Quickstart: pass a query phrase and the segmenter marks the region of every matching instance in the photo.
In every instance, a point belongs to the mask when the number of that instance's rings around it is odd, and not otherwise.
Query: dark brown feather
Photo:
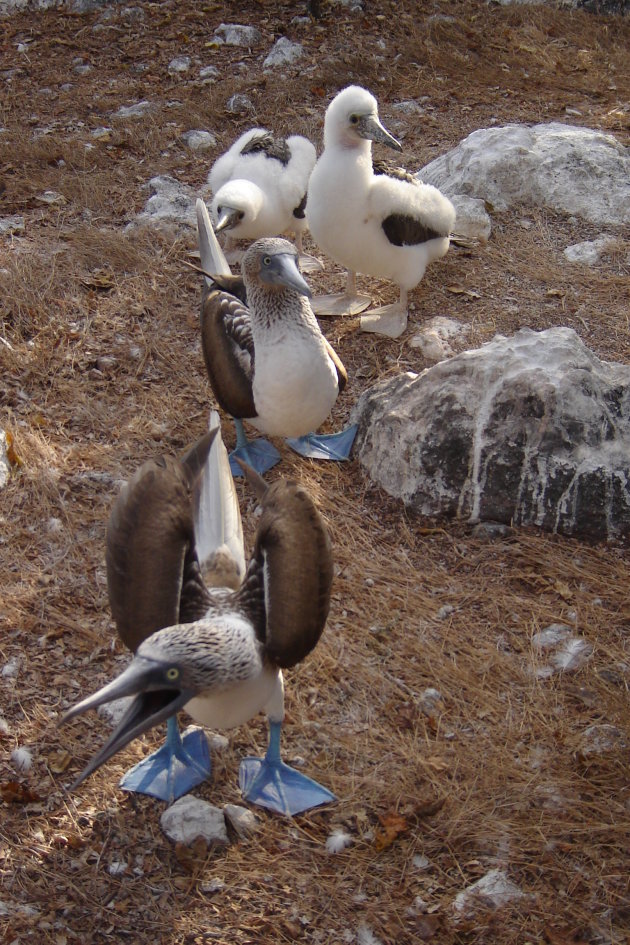
[[[262,500],[263,511],[257,532],[254,557],[260,568],[266,570],[266,621],[265,644],[268,657],[281,668],[291,667],[301,661],[316,645],[324,628],[329,610],[333,571],[331,544],[323,518],[307,491],[295,482],[276,481],[270,486]]]
[[[417,184],[418,180],[405,169],[388,161],[382,159],[372,158],[372,167],[374,175],[385,175],[408,183]]]
[[[190,553],[194,543],[190,481],[186,471],[175,457],[163,457],[147,462],[132,476],[119,495],[111,512],[107,530],[106,553],[108,587],[111,610],[121,639],[134,652],[143,640],[157,630],[177,623],[179,619],[181,590],[185,572],[191,566]]]
[[[402,214],[391,214],[382,221],[382,228],[391,244],[398,246],[416,245],[449,235],[441,233],[428,226],[415,217]]]
[[[205,295],[201,311],[201,337],[203,354],[211,387],[220,406],[234,418],[251,418],[257,415],[253,397],[252,382],[254,359],[254,350],[249,313],[240,299],[220,288],[210,287]]]
[[[332,346],[324,336],[325,343],[329,356],[334,364],[337,373],[338,383],[338,391],[340,395],[347,385],[348,377],[347,372],[344,365]]]
[[[266,157],[278,160],[284,166],[288,165],[291,157],[290,149],[287,143],[286,139],[280,137],[276,138],[271,132],[266,132],[251,139],[241,149],[241,155],[263,153]]]

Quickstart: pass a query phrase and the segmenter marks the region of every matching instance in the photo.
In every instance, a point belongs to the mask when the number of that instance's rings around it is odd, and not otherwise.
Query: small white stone
[[[219,733],[212,733],[208,738],[209,745],[212,752],[218,752],[225,751],[229,746],[229,738],[226,736]]]
[[[489,872],[479,880],[458,894],[453,902],[453,910],[455,914],[455,919],[469,919],[474,917],[475,913],[481,910],[486,912],[490,909],[495,910],[509,903],[522,899],[525,895],[521,889],[509,880],[507,876],[503,871],[496,869]]]
[[[431,865],[430,861],[425,855],[421,854],[415,854],[412,860],[412,863],[415,868],[421,870],[428,870]]]
[[[352,836],[342,829],[338,828],[333,831],[326,841],[326,851],[330,854],[336,854],[342,851],[351,845],[354,842]]]
[[[148,101],[144,100],[130,106],[121,106],[117,111],[113,113],[113,117],[124,118],[144,117],[145,116],[154,109],[154,105]]]
[[[108,867],[108,873],[112,876],[118,876],[122,875],[126,872],[128,864],[124,861],[113,860]]]
[[[171,74],[177,74],[189,71],[191,64],[191,58],[188,56],[179,56],[171,60],[168,65],[168,72]]]
[[[191,150],[201,151],[216,147],[217,143],[216,137],[210,132],[202,130],[192,130],[182,134],[182,139]]]
[[[564,255],[570,262],[593,266],[599,262],[603,254],[611,245],[615,243],[615,238],[607,234],[603,234],[591,241],[586,241],[568,246],[564,251]]]
[[[9,217],[0,218],[0,235],[11,235],[9,234],[24,232],[25,226],[23,217],[18,215],[8,216]]]
[[[165,834],[174,842],[182,842],[190,845],[197,837],[201,837],[209,843],[214,843],[224,847],[229,844],[223,811],[216,807],[198,798],[187,795],[178,800],[164,811],[160,819],[160,824]]]
[[[262,35],[259,30],[254,27],[235,24],[226,24],[222,23],[215,29],[215,40],[230,45],[247,47],[251,47],[259,43],[262,39]]]
[[[255,110],[253,103],[249,97],[241,93],[236,93],[227,100],[226,109],[229,113],[242,115],[248,113],[253,113]]]
[[[444,620],[453,613],[455,609],[453,605],[447,604],[441,607],[438,611],[436,615],[436,619],[440,620]]]
[[[258,819],[250,809],[239,805],[231,804],[226,804],[223,809],[225,817],[237,834],[239,838],[245,839],[251,836],[259,827],[259,823]]]
[[[97,715],[107,721],[113,729],[118,725],[133,700],[133,696],[129,696],[118,699],[106,704],[102,705],[97,708]]]
[[[18,675],[19,665],[19,660],[14,657],[8,660],[4,665],[1,670],[0,675],[5,678],[13,678]]]
[[[31,753],[29,749],[23,747],[14,749],[11,753],[11,761],[16,770],[21,773],[28,773],[32,768],[33,762]]]
[[[291,41],[286,37],[280,37],[272,48],[270,52],[263,62],[263,69],[269,69],[275,67],[288,65],[296,61],[302,57],[303,53],[303,46],[299,43],[295,43]]]
[[[207,82],[215,80],[220,77],[220,72],[216,66],[212,65],[207,65],[209,66],[202,67],[199,72],[199,77]]]
[[[221,878],[215,877],[206,882],[202,882],[200,888],[202,893],[207,894],[213,894],[222,891],[225,887],[225,882]]]

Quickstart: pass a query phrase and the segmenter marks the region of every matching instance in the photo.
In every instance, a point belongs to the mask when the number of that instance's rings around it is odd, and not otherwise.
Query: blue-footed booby
[[[217,241],[204,202],[197,200],[197,212],[201,265],[204,275],[201,320],[202,349],[210,382],[219,405],[234,418],[237,431],[237,445],[233,456],[239,456],[261,473],[272,467],[280,458],[277,450],[266,440],[248,441],[241,421],[245,419],[258,430],[268,435],[286,437],[290,447],[305,456],[320,459],[344,460],[348,458],[356,431],[356,425],[336,434],[320,435],[313,433],[328,417],[338,395],[348,382],[345,368],[322,332],[309,304],[310,290],[299,271],[296,252],[292,244],[278,238],[258,240],[249,247],[242,261],[242,279],[233,276]],[[236,475],[241,472],[234,461],[231,468]]]
[[[225,230],[227,235],[226,252],[233,255],[232,240],[246,239],[251,240],[293,233],[298,251],[302,258],[303,234],[307,227],[305,209],[308,180],[316,160],[316,147],[306,138],[299,135],[280,137],[263,128],[253,128],[241,135],[228,150],[216,160],[208,176],[208,183],[213,195],[210,207],[216,233]],[[305,269],[304,262],[313,257],[303,257],[300,262]]]
[[[244,469],[263,507],[252,557],[242,580],[238,550],[240,522],[232,478],[224,451],[219,466],[199,472],[212,433],[198,442],[181,462],[172,456],[145,463],[130,480],[112,509],[107,538],[108,582],[112,609],[122,638],[135,653],[132,662],[116,679],[66,712],[63,721],[126,695],[134,700],[109,740],[82,772],[73,788],[135,738],[183,708],[200,724],[230,730],[264,711],[269,719],[269,748],[264,758],[245,758],[240,765],[239,782],[245,799],[289,816],[335,799],[331,792],[280,761],[280,737],[284,711],[283,669],[301,662],[318,642],[328,615],[333,572],[331,546],[324,520],[307,491],[295,482],[278,481],[269,487],[251,468]],[[210,763],[205,735],[192,745],[177,743],[179,734],[173,721],[174,736],[157,753],[135,766],[120,783],[123,787],[171,801],[208,776]],[[207,587],[197,551],[215,547],[207,562],[210,575],[221,584],[237,583],[237,589]],[[231,552],[225,531],[230,520],[237,554]],[[222,522],[205,522],[205,515],[214,508]],[[217,547],[218,538],[224,536],[228,542]]]
[[[450,201],[435,187],[423,183],[402,169],[386,163],[372,161],[372,141],[380,142],[399,152],[403,148],[380,123],[375,96],[359,86],[350,86],[339,92],[327,108],[324,127],[324,149],[310,177],[307,204],[307,218],[312,237],[323,251],[349,271],[345,296],[326,296],[313,301],[317,314],[341,314],[346,311],[356,314],[363,309],[351,303],[356,294],[355,272],[391,280],[400,287],[399,302],[372,311],[362,318],[362,328],[399,336],[407,326],[407,293],[421,281],[428,263],[444,255],[448,251],[450,233],[455,221],[455,211]]]

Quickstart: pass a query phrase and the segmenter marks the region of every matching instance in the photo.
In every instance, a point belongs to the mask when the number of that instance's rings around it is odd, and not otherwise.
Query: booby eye
[[[350,115],[350,123],[355,125],[358,124],[359,120],[359,116],[355,114],[351,114],[353,115]]]
[[[267,255],[268,256],[263,257],[262,262],[264,266],[268,266],[271,265],[271,257]]]
[[[176,680],[179,676],[179,669],[176,667],[170,667],[166,672],[166,676],[167,680],[172,681]]]

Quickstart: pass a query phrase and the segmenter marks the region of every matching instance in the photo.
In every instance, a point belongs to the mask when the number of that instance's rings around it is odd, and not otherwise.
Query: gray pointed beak
[[[215,233],[219,232],[226,229],[232,229],[240,223],[243,217],[242,211],[240,210],[228,207],[223,207],[219,212],[218,221],[214,227]]]
[[[261,277],[267,284],[291,288],[310,299],[312,295],[310,288],[300,272],[297,263],[297,257],[290,253],[279,253],[272,256],[264,257],[261,266]]]
[[[72,791],[99,767],[137,737],[173,715],[196,695],[193,691],[164,684],[164,665],[137,655],[128,667],[114,680],[97,692],[83,700],[65,713],[61,720],[61,724],[90,709],[127,696],[136,696],[119,724],[101,750],[88,764],[71,787]]]
[[[384,144],[389,147],[399,152],[403,150],[402,146],[385,128],[380,122],[377,116],[373,115],[368,115],[362,117],[356,127],[356,131],[361,137]]]

